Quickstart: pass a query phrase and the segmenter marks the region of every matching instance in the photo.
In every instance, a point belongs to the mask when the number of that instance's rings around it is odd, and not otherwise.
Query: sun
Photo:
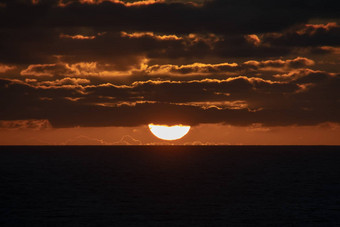
[[[190,126],[184,125],[174,125],[172,126],[162,125],[148,124],[149,128],[153,135],[155,135],[157,138],[165,140],[175,140],[180,139],[186,135],[189,131],[190,130]]]

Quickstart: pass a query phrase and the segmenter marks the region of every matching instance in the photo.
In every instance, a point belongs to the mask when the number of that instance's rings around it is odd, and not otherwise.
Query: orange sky
[[[0,129],[0,145],[156,145],[160,144],[165,145],[261,145],[339,145],[340,128],[338,124],[324,124],[316,126],[307,126],[301,127],[297,126],[283,127],[263,127],[259,125],[254,125],[247,127],[236,127],[228,125],[210,124],[204,124],[192,127],[188,134],[180,140],[172,141],[164,141],[159,139],[152,135],[147,126],[131,127],[102,127],[62,128],[58,129],[48,128],[14,129]]]

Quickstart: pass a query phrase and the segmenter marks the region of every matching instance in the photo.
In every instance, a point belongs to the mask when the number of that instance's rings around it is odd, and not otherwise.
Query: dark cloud
[[[0,63],[7,65],[17,65],[21,66],[45,64],[57,64],[61,61],[70,63],[87,62],[96,62],[103,67],[119,70],[124,70],[138,66],[146,59],[150,59],[155,63],[180,61],[184,59],[188,62],[199,62],[203,59],[218,57],[221,61],[226,58],[230,59],[245,58],[258,59],[275,58],[292,55],[303,48],[307,48],[314,53],[325,54],[336,52],[337,43],[340,39],[339,34],[326,35],[333,32],[332,28],[323,35],[304,35],[296,31],[293,33],[285,32],[274,35],[270,34],[260,36],[252,35],[235,35],[227,36],[201,33],[185,35],[177,35],[169,33],[159,34],[148,32],[98,32],[91,28],[71,27],[73,28],[53,28],[39,29],[35,28],[9,29],[0,29],[0,44],[1,48],[0,57]],[[302,56],[303,52],[296,55]]]
[[[181,60],[185,59],[190,62],[196,62],[200,59],[207,59],[216,57],[220,59],[250,58],[255,59],[277,58],[281,56],[289,56],[293,54],[301,55],[301,50],[306,47],[310,53],[328,54],[335,51],[340,39],[339,26],[333,23],[326,25],[311,25],[277,33],[267,33],[260,35],[251,34],[247,35],[233,33],[229,34],[214,34],[202,29],[196,33],[175,34],[169,30],[162,33],[148,32],[129,32],[126,27],[112,31],[110,27],[105,27],[99,31],[97,27],[89,25],[84,27],[78,26],[48,27],[31,27],[7,28],[3,26],[0,30],[0,63],[13,65],[44,64],[55,64],[60,61],[72,63],[83,62],[97,62],[103,65],[110,64],[115,70],[124,70],[138,65],[146,58],[158,62]]]
[[[66,65],[62,64],[35,64],[37,65],[32,65],[28,66],[28,68],[24,70],[22,70],[20,74],[24,76],[50,77],[57,75],[65,75],[70,74],[75,72],[71,69],[66,67]]]
[[[259,76],[259,73],[267,73],[265,72],[276,73],[289,72],[294,69],[305,68],[316,64],[313,60],[301,57],[296,57],[298,58],[283,60],[282,59],[258,61],[252,60],[237,64],[238,63],[220,63],[214,64],[196,63],[185,65],[173,65],[169,64],[163,65],[149,65],[143,62],[135,67],[120,71],[110,69],[111,67],[107,65],[104,66],[95,62],[80,62],[73,64],[60,62],[56,64],[38,64],[30,65],[19,73],[26,77],[42,77],[40,78],[57,77],[65,78],[72,77],[92,78],[105,77],[111,78],[118,77],[133,77],[141,79],[143,77],[149,79],[153,79],[159,77],[175,79],[180,80],[187,76],[189,81],[192,78],[207,77],[212,78],[216,75],[220,75],[220,77],[231,76],[241,74],[252,75],[255,71]],[[279,78],[279,76],[275,76],[275,78]]]
[[[82,26],[109,27],[117,31],[124,30],[156,31],[160,32],[181,33],[204,31],[227,34],[233,32],[251,33],[272,31],[288,27],[297,23],[306,22],[311,18],[316,17],[337,17],[336,0],[330,0],[325,1],[315,0],[311,1],[299,0],[289,0],[282,2],[275,2],[266,0],[256,1],[245,0],[231,1],[218,0],[212,1],[208,1],[205,5],[198,7],[191,4],[176,3],[172,4],[162,3],[129,7],[117,2],[103,1],[99,4],[82,4],[77,1],[73,1],[63,7],[57,7],[59,1],[55,0],[42,0],[37,4],[28,4],[32,1],[10,0],[12,1],[4,1],[6,4],[1,17],[2,25],[7,26],[37,26]],[[157,23],[154,22],[157,17]]]
[[[4,109],[0,115],[1,119],[7,120],[28,119],[47,119],[56,127],[89,126],[135,126],[152,122],[157,123],[185,123],[189,124],[210,123],[226,123],[236,125],[247,125],[255,123],[261,123],[265,125],[315,124],[330,121],[339,122],[339,111],[337,104],[339,97],[336,92],[340,84],[340,75],[309,70],[302,73],[298,76],[294,75],[288,81],[278,82],[257,78],[237,77],[224,80],[200,80],[183,82],[163,81],[156,81],[136,82],[129,86],[125,85],[120,86],[105,84],[99,86],[57,83],[47,86],[49,84],[33,86],[17,81],[1,80],[1,94],[8,98],[0,102]]]
[[[340,46],[340,26],[336,23],[332,22],[327,24],[309,24],[297,26],[282,33],[269,34],[265,36],[264,41],[272,45],[279,46],[288,46],[305,47],[314,46],[312,47],[325,46]]]

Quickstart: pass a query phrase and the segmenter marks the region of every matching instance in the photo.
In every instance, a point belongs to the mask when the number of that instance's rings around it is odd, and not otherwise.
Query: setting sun
[[[179,139],[183,137],[189,132],[190,128],[190,126],[184,125],[174,125],[172,126],[162,125],[148,124],[149,128],[153,135],[155,135],[157,138],[165,140],[175,140]]]

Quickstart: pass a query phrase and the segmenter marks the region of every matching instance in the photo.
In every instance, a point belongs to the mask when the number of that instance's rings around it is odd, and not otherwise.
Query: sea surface
[[[106,146],[27,147],[0,147],[0,226],[163,226],[340,226],[340,147],[320,146]]]

